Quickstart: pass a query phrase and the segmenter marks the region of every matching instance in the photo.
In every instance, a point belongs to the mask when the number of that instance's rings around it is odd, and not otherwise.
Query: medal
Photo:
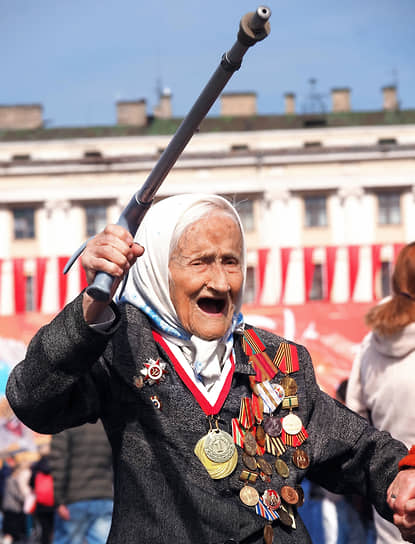
[[[258,515],[270,521],[275,520],[279,518],[279,513],[275,510],[270,509],[264,502],[262,498],[260,497],[258,502],[255,507],[256,513]]]
[[[239,495],[242,502],[244,504],[248,506],[254,506],[258,503],[259,499],[259,494],[257,490],[251,486],[247,485],[245,485],[240,491]]]
[[[305,496],[304,495],[304,491],[301,486],[295,486],[295,490],[296,490],[299,496],[299,500],[296,506],[299,507],[301,507],[304,503]]]
[[[261,471],[268,476],[271,476],[272,474],[272,467],[270,463],[266,461],[263,457],[258,457],[257,462],[257,464]]]
[[[158,396],[156,395],[152,395],[150,398],[153,404],[156,409],[161,410],[162,408],[162,404]]]
[[[291,527],[293,524],[292,520],[289,514],[281,507],[278,511],[279,519],[282,524],[288,527]]]
[[[250,432],[246,432],[244,438],[244,443],[243,447],[246,453],[251,456],[255,456],[257,452],[257,444],[255,438]]]
[[[144,378],[144,382],[150,384],[148,385],[153,385],[154,383],[158,384],[164,379],[164,375],[168,372],[165,369],[166,363],[160,361],[160,359],[154,360],[150,358],[144,365],[145,368],[140,371]]]
[[[273,542],[273,529],[271,524],[267,523],[264,528],[264,543],[267,544],[272,544]]]
[[[267,434],[266,436],[265,449],[266,452],[269,453],[274,456],[278,456],[283,454],[286,450],[286,447],[280,437],[272,437]]]
[[[288,376],[284,376],[284,377],[281,381],[281,386],[283,387],[285,394],[287,397],[296,395],[298,388],[296,381],[292,377]]]
[[[287,409],[298,408],[299,404],[297,395],[293,395],[295,396],[288,396],[283,399],[282,403],[282,407],[283,409]]]
[[[254,424],[254,414],[253,409],[252,402],[250,398],[242,398],[241,401],[239,420],[240,425],[246,429],[250,429]]]
[[[273,437],[276,437],[280,435],[282,430],[282,424],[280,418],[275,416],[273,416],[265,419],[263,425],[265,432],[269,435]]]
[[[302,427],[302,423],[300,418],[296,415],[292,413],[287,414],[282,420],[282,427],[285,432],[290,435],[296,435],[301,431]]]
[[[262,497],[263,501],[268,508],[272,510],[274,510],[278,509],[281,505],[281,499],[277,492],[275,490],[271,489],[267,489],[264,493]]]
[[[231,459],[236,449],[231,435],[223,431],[218,428],[210,431],[205,437],[204,445],[203,445],[205,453],[210,460],[216,463],[223,463]]]
[[[297,492],[293,487],[289,486],[283,486],[280,491],[281,496],[283,500],[287,503],[292,505],[296,505],[299,501],[299,496]]]
[[[238,460],[238,456],[236,448],[232,457],[228,461],[221,463],[217,463],[210,460],[207,456],[204,449],[204,443],[206,439],[207,434],[198,441],[195,447],[194,452],[201,462],[206,469],[212,479],[220,479],[224,478],[228,476],[233,472],[237,465]]]
[[[255,483],[257,479],[258,474],[256,473],[245,470],[242,470],[242,471],[239,478],[242,481]]]
[[[275,462],[275,467],[277,472],[280,476],[284,478],[288,478],[289,474],[290,473],[289,468],[285,462],[281,459],[278,458]]]
[[[256,439],[257,444],[258,444],[262,447],[266,446],[265,445],[265,441],[266,435],[263,427],[261,426],[263,425],[258,425],[256,429],[255,437]]]
[[[249,470],[253,471],[257,469],[257,462],[255,458],[255,457],[252,456],[247,454],[248,453],[244,452],[242,454],[242,460],[244,464]]]
[[[273,385],[275,385],[268,381],[264,381],[266,382],[257,383],[257,391],[263,402],[264,408],[264,412],[270,414],[275,411],[282,401],[283,396],[281,396],[283,392],[283,388],[274,389]]]
[[[289,374],[295,372],[299,370],[299,364],[297,351],[294,345],[283,342],[280,345],[274,358],[273,363],[279,370],[285,374]]]
[[[282,419],[282,431],[281,438],[285,445],[288,446],[298,447],[308,438],[308,434],[302,423],[300,418],[291,412]]]
[[[300,449],[296,449],[293,454],[293,462],[297,467],[301,469],[305,469],[308,468],[309,464],[310,464],[308,455],[307,454],[304,450]]]

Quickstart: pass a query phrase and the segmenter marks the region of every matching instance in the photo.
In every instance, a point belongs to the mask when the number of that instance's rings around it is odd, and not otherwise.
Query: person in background
[[[3,508],[3,537],[2,544],[23,543],[27,541],[28,533],[27,516],[24,510],[25,500],[31,493],[31,489],[29,483],[31,472],[28,462],[22,461],[16,461],[5,483],[2,508]]]
[[[310,355],[304,347],[245,323],[241,311],[246,272],[246,252],[244,232],[237,211],[226,199],[216,195],[190,194],[169,197],[151,206],[137,232],[137,244],[129,232],[119,225],[110,225],[87,243],[81,261],[91,285],[98,270],[115,277],[111,296],[129,270],[126,288],[117,302],[95,300],[85,290],[32,339],[23,362],[16,365],[9,376],[6,395],[18,418],[39,432],[52,433],[101,418],[113,448],[115,492],[113,519],[108,544],[196,544],[257,544],[279,542],[286,544],[309,544],[310,539],[301,517],[302,492],[301,483],[305,477],[337,493],[359,492],[367,496],[384,517],[395,520],[408,538],[415,540],[415,506],[406,509],[407,500],[415,499],[415,470],[404,444],[377,429],[318,388]],[[398,471],[399,462],[410,466]]]
[[[305,488],[306,500],[302,510],[302,514],[313,541],[319,544],[374,544],[375,540],[371,510],[369,504],[359,495],[342,495],[333,493],[312,482],[307,482]],[[336,399],[344,405],[347,383],[347,379],[341,382],[336,391]]]
[[[33,513],[34,523],[34,533],[40,544],[50,544],[52,540],[54,527],[54,513],[55,515],[53,484],[53,479],[51,474],[49,460],[50,448],[50,444],[44,444],[39,448],[40,458],[32,466],[32,473],[30,481],[30,485],[33,490],[35,497],[35,509]]]
[[[50,456],[50,468],[54,483],[54,492],[56,508],[53,544],[105,544],[110,530],[113,506],[113,490],[112,453],[101,420],[93,424],[87,424],[66,430],[52,437]]]
[[[347,388],[346,399],[347,406],[367,419],[378,429],[386,431],[410,447],[415,441],[415,271],[415,241],[404,247],[398,255],[391,282],[391,296],[369,310],[366,316],[366,323],[371,329],[364,339],[354,361]],[[394,525],[382,518],[374,510],[374,515],[377,537],[376,544],[394,544],[403,542],[400,532]]]

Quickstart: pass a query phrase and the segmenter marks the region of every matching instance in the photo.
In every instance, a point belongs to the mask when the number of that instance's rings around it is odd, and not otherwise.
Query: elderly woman
[[[26,358],[14,370],[8,382],[7,396],[16,413],[29,427],[48,434],[101,417],[112,446],[115,478],[115,503],[109,543],[199,543],[203,544],[272,542],[303,543],[311,542],[299,514],[303,496],[300,483],[305,476],[337,493],[360,492],[369,498],[381,515],[392,520],[394,504],[396,522],[413,532],[413,523],[403,509],[407,499],[415,496],[414,469],[398,471],[398,462],[407,455],[407,448],[388,434],[371,428],[365,421],[319,390],[307,350],[265,331],[246,326],[240,313],[245,274],[245,247],[243,231],[237,212],[223,197],[198,194],[170,197],[151,207],[137,234],[138,245],[120,226],[110,226],[88,243],[82,261],[90,283],[98,271],[104,271],[120,279],[130,270],[126,288],[118,303],[107,306],[90,298],[85,292],[68,305],[52,322],[37,333],[29,346]],[[412,466],[408,456],[401,464]]]

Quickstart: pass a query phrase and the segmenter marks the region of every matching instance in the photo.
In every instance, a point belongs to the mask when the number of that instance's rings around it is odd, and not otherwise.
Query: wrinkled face
[[[220,212],[213,212],[192,224],[185,230],[170,258],[169,266],[170,276],[170,296],[178,316],[185,330],[194,335],[206,340],[218,339],[224,335],[231,324],[236,302],[240,293],[243,283],[242,256],[242,240],[239,227],[232,218]]]

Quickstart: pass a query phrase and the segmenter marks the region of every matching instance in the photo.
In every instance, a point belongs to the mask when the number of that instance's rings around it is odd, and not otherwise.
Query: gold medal
[[[281,384],[284,390],[286,398],[287,397],[288,397],[296,395],[298,387],[296,382],[295,379],[289,376],[285,376],[281,381]]]
[[[299,406],[298,398],[297,395],[293,395],[295,396],[289,396],[285,397],[282,403],[282,407],[283,409],[287,409],[298,408]]]
[[[290,473],[289,468],[285,462],[282,459],[278,458],[275,462],[275,467],[277,472],[280,476],[284,478],[288,478],[289,474]]]
[[[258,474],[247,470],[242,470],[242,471],[239,478],[242,481],[246,482],[250,482],[255,483],[257,479]]]
[[[224,478],[232,473],[235,469],[237,465],[238,460],[238,456],[236,448],[232,457],[227,461],[222,463],[218,463],[214,462],[208,458],[205,452],[204,443],[206,439],[207,434],[199,440],[194,449],[194,452],[201,462],[206,469],[212,479],[220,479]]]

